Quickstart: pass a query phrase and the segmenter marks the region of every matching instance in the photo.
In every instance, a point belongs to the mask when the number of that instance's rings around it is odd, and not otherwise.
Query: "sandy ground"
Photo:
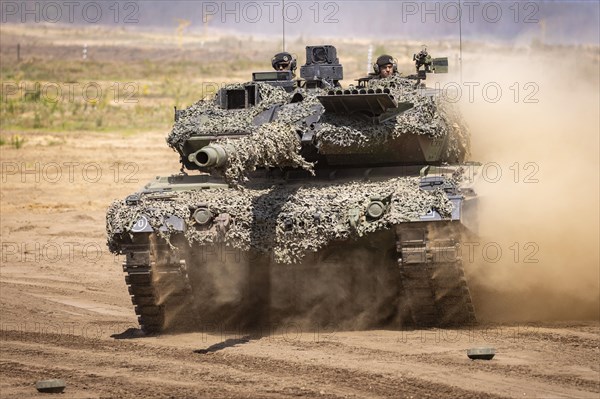
[[[109,202],[135,191],[155,175],[178,171],[177,156],[163,143],[164,132],[124,138],[117,135],[28,136],[26,146],[18,150],[2,146],[2,179],[1,202],[2,265],[0,271],[0,398],[42,397],[33,386],[39,379],[62,378],[68,386],[61,397],[76,398],[118,397],[331,397],[434,397],[593,398],[600,397],[600,325],[596,322],[525,324],[481,324],[473,328],[457,330],[365,331],[338,331],[334,328],[299,330],[292,325],[280,330],[246,336],[241,332],[212,329],[191,333],[143,337],[139,332],[121,268],[122,259],[113,257],[105,248],[104,215]],[[485,345],[496,347],[497,355],[492,361],[470,361],[465,354],[467,348]]]

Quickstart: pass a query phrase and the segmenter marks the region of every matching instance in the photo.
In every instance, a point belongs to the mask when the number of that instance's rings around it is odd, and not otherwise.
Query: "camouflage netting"
[[[253,135],[233,140],[225,139],[214,142],[234,150],[228,153],[227,163],[223,169],[223,174],[227,182],[235,184],[246,179],[245,174],[254,170],[258,167],[268,168],[275,167],[283,167],[302,168],[312,172],[313,164],[305,161],[303,157],[299,155],[300,147],[300,140],[294,126],[277,121],[262,125],[256,129]]]
[[[369,89],[390,89],[391,93],[398,102],[411,102],[415,107],[395,117],[378,125],[341,115],[323,113],[319,122],[315,138],[318,149],[328,146],[348,147],[353,146],[361,147],[378,145],[406,134],[425,135],[432,137],[440,137],[449,136],[450,144],[447,154],[451,162],[468,154],[469,142],[469,132],[455,105],[437,97],[423,95],[415,86],[415,81],[395,75],[385,79],[376,79],[369,81]],[[290,104],[292,95],[281,88],[254,82],[258,87],[261,101],[257,106],[239,110],[225,110],[217,106],[215,100],[203,100],[180,112],[180,119],[167,139],[169,145],[176,149],[182,148],[186,140],[193,135],[220,135],[236,133],[255,133],[259,128],[252,125],[252,120],[259,114],[275,105],[282,105],[277,114],[277,124],[266,123],[262,128],[262,133],[270,133],[276,140],[283,139],[289,141],[285,136],[290,130],[281,128],[281,124],[293,125],[301,133],[309,128],[301,122],[315,112],[322,113],[323,109],[316,96],[325,94],[326,90],[301,91],[304,98],[301,102]],[[261,152],[261,140],[248,141],[245,147],[255,145],[254,152]],[[246,84],[227,85],[225,89],[242,89]],[[271,164],[267,166],[279,166]]]
[[[442,155],[446,162],[451,163],[456,163],[463,162],[470,158],[470,133],[466,123],[463,118],[457,105],[449,102],[439,101],[438,109],[441,119],[445,121],[445,125],[448,130],[448,143],[445,154]]]
[[[234,150],[230,155],[225,166],[217,170],[230,183],[236,185],[245,180],[246,175],[257,168],[302,168],[312,172],[314,165],[307,162],[300,155],[301,144],[299,138],[311,128],[305,119],[314,115],[314,143],[321,155],[364,153],[376,153],[391,140],[397,139],[404,135],[426,135],[432,138],[447,137],[448,141],[440,160],[450,163],[463,162],[469,156],[469,133],[455,105],[436,97],[423,95],[416,87],[415,81],[397,76],[384,79],[375,79],[368,82],[370,89],[388,89],[397,101],[413,103],[414,107],[380,124],[376,124],[345,115],[323,113],[324,108],[316,97],[327,94],[325,90],[299,90],[295,93],[288,93],[280,87],[275,87],[265,83],[255,82],[228,85],[224,89],[242,89],[250,84],[256,85],[261,100],[257,105],[244,109],[226,110],[220,107],[215,99],[200,101],[179,113],[179,118],[167,140],[170,146],[185,156],[184,145],[191,136],[217,136],[215,143],[225,145]],[[253,120],[261,113],[277,106],[275,120],[255,127]],[[301,94],[302,101],[290,103],[294,94]],[[241,133],[240,138],[230,139],[217,137]]]
[[[186,140],[193,135],[219,135],[241,133],[252,133],[256,127],[252,125],[252,120],[263,111],[275,105],[288,102],[289,95],[284,89],[263,83],[253,82],[257,86],[259,96],[261,100],[259,104],[250,108],[231,111],[218,107],[214,98],[206,100],[201,100],[187,108],[179,111],[179,120],[174,124],[173,129],[167,138],[167,142],[173,149],[182,148]],[[244,89],[245,84],[231,84],[224,87],[226,89]]]
[[[272,252],[277,263],[298,263],[307,252],[318,251],[333,240],[345,240],[359,237],[368,233],[390,228],[394,224],[418,220],[420,216],[433,209],[446,217],[452,212],[452,204],[443,191],[424,191],[419,188],[419,178],[396,178],[381,182],[355,182],[331,185],[314,185],[298,187],[280,186],[254,190],[217,189],[182,192],[167,200],[154,199],[150,196],[143,196],[137,205],[126,205],[124,201],[115,201],[107,212],[107,228],[110,250],[116,254],[119,249],[119,233],[129,230],[142,214],[147,217],[151,226],[157,231],[167,216],[172,215],[183,219],[187,225],[185,236],[192,245],[211,245],[217,242],[225,242],[228,246],[246,251],[252,249],[267,253]],[[225,235],[220,235],[215,229],[201,230],[196,228],[191,219],[192,210],[200,204],[206,204],[214,216],[224,213],[231,215],[232,221]],[[373,195],[389,199],[389,206],[382,217],[374,221],[367,221],[365,211]],[[168,240],[172,231],[158,233]],[[354,214],[356,220],[355,228],[350,224]]]
[[[465,124],[460,118],[455,106],[442,99],[423,95],[415,86],[415,81],[395,75],[385,79],[374,79],[368,82],[368,89],[383,89],[387,88],[398,102],[407,102],[415,105],[411,109],[381,124],[377,125],[357,120],[349,120],[348,117],[324,114],[321,128],[317,135],[318,145],[351,146],[367,146],[381,143],[405,134],[427,135],[433,137],[456,136],[452,140],[460,142],[462,147],[469,148],[469,136]],[[456,143],[452,152],[457,151],[460,146]]]

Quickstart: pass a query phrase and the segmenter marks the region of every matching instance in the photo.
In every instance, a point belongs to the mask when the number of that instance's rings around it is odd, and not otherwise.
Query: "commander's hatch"
[[[281,81],[288,81],[292,80],[293,76],[292,71],[270,71],[266,72],[253,72],[252,76],[254,81],[266,82]]]
[[[388,89],[366,90],[330,90],[327,95],[317,97],[327,112],[336,114],[356,116],[362,119],[370,121],[375,124],[382,123],[412,108],[415,104],[404,102],[398,103],[390,93]]]
[[[268,84],[272,86],[281,87],[288,92],[290,92],[294,90],[296,86],[296,82],[293,80],[294,76],[292,71],[270,71],[266,72],[253,72],[252,77],[253,82],[262,82]]]

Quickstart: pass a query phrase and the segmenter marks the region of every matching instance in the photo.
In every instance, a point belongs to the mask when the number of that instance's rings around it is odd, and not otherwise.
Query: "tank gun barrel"
[[[188,155],[188,160],[202,168],[215,168],[225,166],[230,154],[234,151],[231,147],[213,143],[208,145],[193,153]]]

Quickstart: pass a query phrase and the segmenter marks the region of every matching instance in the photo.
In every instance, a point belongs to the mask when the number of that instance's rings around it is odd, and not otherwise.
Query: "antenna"
[[[284,52],[286,51],[285,40],[285,0],[282,0],[282,51]]]
[[[367,66],[366,70],[367,74],[371,73],[373,68],[372,58],[373,50],[373,45],[371,44],[369,44],[367,58]]]
[[[462,8],[461,1],[459,0],[459,64],[460,76],[461,84],[463,83],[462,64]]]
[[[179,49],[183,49],[183,38],[185,29],[191,24],[190,20],[180,18],[176,18],[177,23],[178,21],[178,26],[176,30],[177,34],[177,41]]]

